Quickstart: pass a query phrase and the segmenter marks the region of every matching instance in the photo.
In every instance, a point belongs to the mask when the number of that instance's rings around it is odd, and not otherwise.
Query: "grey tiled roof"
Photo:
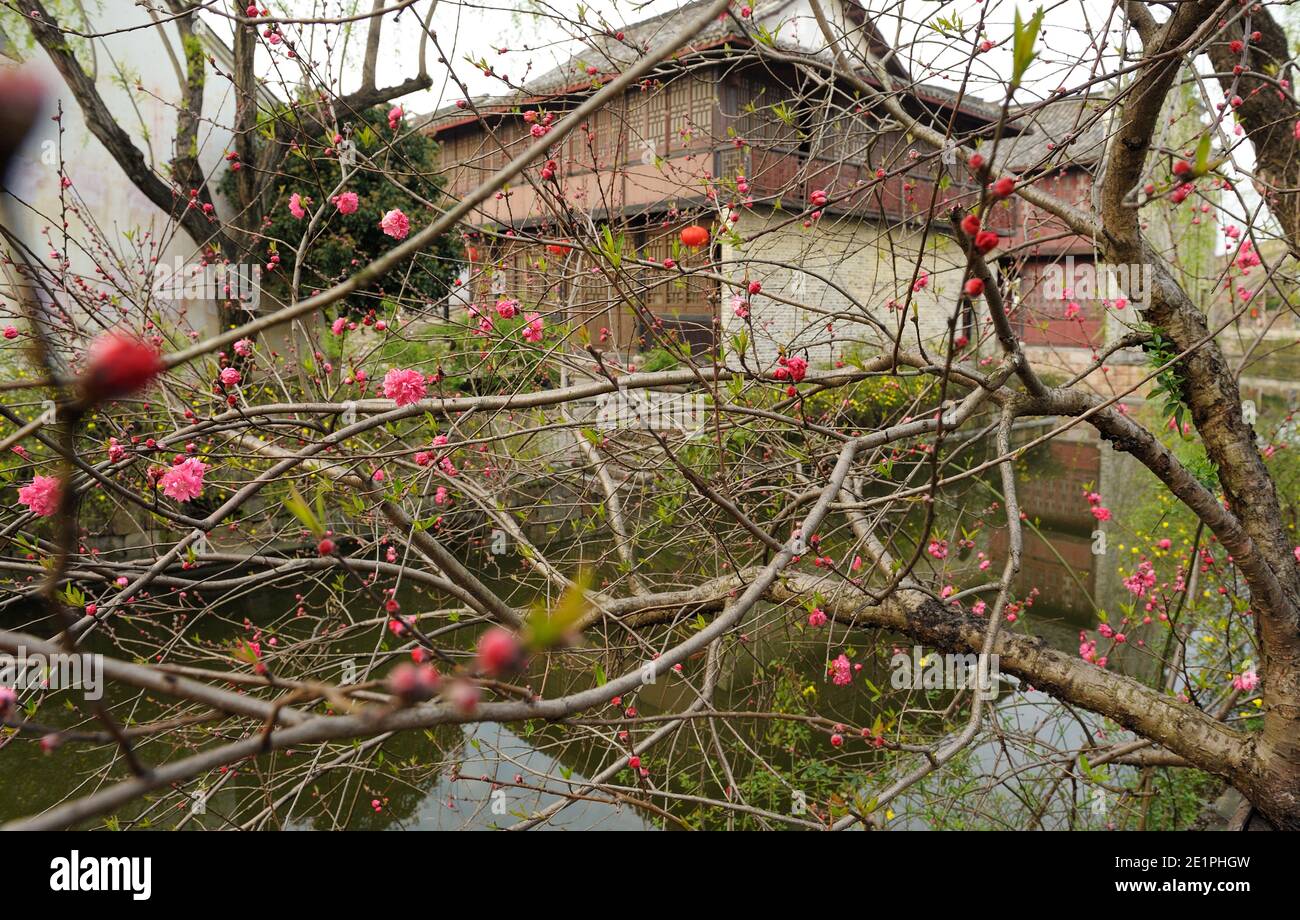
[[[473,98],[473,108],[479,112],[503,111],[537,98],[584,91],[592,79],[585,69],[594,65],[602,75],[622,71],[639,59],[644,52],[673,33],[679,23],[711,0],[692,0],[677,9],[606,32],[594,32],[583,40],[583,49],[562,64],[527,82],[522,92],[508,95],[486,95]],[[774,29],[797,0],[753,0],[752,22],[767,22],[776,34],[775,45],[779,50],[830,59],[824,43],[803,41]],[[959,93],[946,87],[914,82],[897,57],[888,57],[888,67],[895,81],[895,88],[942,107],[956,104]],[[733,20],[728,17],[715,19],[692,39],[684,51],[706,49],[741,37]],[[852,17],[865,31],[871,46],[883,58],[889,49],[867,12],[856,0],[844,0]],[[474,119],[474,114],[453,104],[416,119],[418,124],[440,126]],[[966,93],[960,100],[963,111],[994,121],[1000,114],[999,107]],[[615,36],[621,30],[622,40]]]
[[[1071,98],[1017,107],[1012,112],[1012,123],[1023,132],[1017,136],[1006,138],[1000,143],[997,160],[1012,170],[1048,169],[1071,165],[1090,166],[1104,156],[1113,110],[1107,97],[1093,96],[1085,99]]]
[[[587,80],[586,65],[596,66],[603,73],[622,71],[658,42],[673,34],[683,20],[688,18],[711,0],[692,0],[679,8],[622,27],[623,39],[607,34],[594,34],[585,40],[583,50],[564,63],[529,82],[525,90],[538,95],[558,92]],[[713,20],[691,40],[687,48],[707,47],[737,34],[734,22],[728,16]],[[756,0],[752,17],[755,21],[776,16],[795,0]],[[785,45],[794,51],[794,43],[778,38],[778,46]]]

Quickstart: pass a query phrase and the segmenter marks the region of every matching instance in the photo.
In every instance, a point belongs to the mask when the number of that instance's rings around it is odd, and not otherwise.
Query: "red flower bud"
[[[524,652],[516,636],[504,629],[497,627],[488,630],[480,639],[477,652],[479,668],[484,672],[492,675],[521,670],[524,663]]]
[[[153,347],[132,335],[121,331],[114,331],[101,336],[90,347],[88,367],[81,380],[82,391],[90,399],[96,401],[127,395],[145,386],[164,369],[160,356]]]
[[[388,679],[389,691],[405,703],[414,703],[429,699],[437,693],[441,685],[441,676],[432,665],[416,665],[408,663],[401,663],[393,670]]]

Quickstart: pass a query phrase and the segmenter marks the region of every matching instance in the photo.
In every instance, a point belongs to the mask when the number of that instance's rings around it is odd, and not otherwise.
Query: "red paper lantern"
[[[706,244],[709,239],[709,232],[705,227],[698,225],[691,225],[686,227],[681,231],[680,236],[681,242],[686,246],[693,249],[698,248]]]

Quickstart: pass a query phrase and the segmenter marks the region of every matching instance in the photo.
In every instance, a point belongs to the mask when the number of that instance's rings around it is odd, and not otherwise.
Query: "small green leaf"
[[[285,506],[312,534],[318,537],[323,535],[325,529],[294,485],[290,484],[289,493],[284,502]]]
[[[1040,6],[1027,23],[1023,21],[1018,7],[1015,13],[1013,43],[1013,66],[1011,82],[1011,89],[1017,88],[1030,65],[1037,56],[1035,47],[1044,17],[1044,9]]]
[[[542,650],[569,643],[572,639],[574,629],[588,609],[586,594],[591,582],[591,574],[585,569],[579,572],[572,585],[566,589],[554,607],[548,609],[545,602],[536,605],[530,614],[524,638],[527,645],[534,650]]]

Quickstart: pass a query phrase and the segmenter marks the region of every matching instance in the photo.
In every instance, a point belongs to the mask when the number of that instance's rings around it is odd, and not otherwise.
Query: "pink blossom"
[[[1232,686],[1236,689],[1243,692],[1248,692],[1258,686],[1259,680],[1257,673],[1253,668],[1249,668],[1233,679]]]
[[[242,379],[241,373],[236,369],[232,367],[226,367],[221,370],[219,377],[222,384],[228,387],[238,385]]]
[[[298,193],[294,192],[290,197],[288,206],[290,212],[294,218],[301,220],[306,216],[306,212],[303,200]]]
[[[851,664],[849,660],[844,654],[840,654],[830,665],[829,670],[832,676],[832,683],[838,686],[848,685],[852,680],[852,675]]]
[[[519,303],[518,299],[503,299],[498,301],[495,308],[498,315],[504,319],[510,319],[514,317],[518,311]]]
[[[403,369],[393,368],[388,371],[383,380],[383,391],[385,396],[395,401],[398,406],[406,405],[423,399],[427,391],[425,379],[421,373],[413,369]]]
[[[946,540],[936,540],[930,542],[927,547],[927,552],[934,558],[940,560],[945,559],[948,554],[948,544]]]
[[[825,625],[828,619],[826,613],[820,608],[816,608],[809,614],[807,622],[809,626],[816,628]]]
[[[1156,576],[1151,561],[1143,560],[1134,573],[1124,580],[1124,587],[1137,597],[1144,597],[1155,584]]]
[[[399,240],[403,239],[408,235],[410,228],[409,218],[399,209],[392,209],[387,212],[378,224],[385,234]]]
[[[1237,266],[1243,273],[1248,272],[1250,268],[1260,265],[1261,261],[1259,255],[1254,250],[1253,244],[1250,240],[1242,241],[1238,254],[1235,261]]]
[[[125,457],[126,451],[122,444],[114,437],[110,437],[107,452],[109,461],[115,463],[120,461]]]
[[[389,110],[387,117],[390,129],[396,130],[404,115],[404,108],[400,105],[396,105]]]
[[[540,315],[536,313],[527,313],[524,318],[526,323],[522,330],[523,338],[527,341],[533,343],[538,343],[542,341],[543,335],[543,321]]]
[[[440,505],[446,504],[448,500],[448,489],[444,486],[440,486],[436,489],[434,498],[435,504]]]
[[[331,330],[334,335],[338,336],[343,334],[347,327],[347,321],[345,317],[339,317],[334,320],[331,326]]]
[[[159,480],[164,494],[177,501],[189,501],[201,496],[204,486],[204,475],[209,467],[196,457],[190,457],[174,465],[164,473]]]
[[[59,481],[56,477],[36,475],[31,483],[19,489],[18,494],[19,502],[27,506],[31,512],[41,517],[47,517],[53,515],[57,510],[60,492]]]
[[[797,356],[785,358],[783,362],[789,373],[790,379],[796,383],[801,382],[805,377],[808,365],[807,359]]]
[[[354,192],[348,191],[335,196],[331,200],[335,205],[339,213],[346,215],[354,213],[358,210],[359,204],[359,200],[358,195]]]
[[[237,355],[243,357],[247,357],[252,353],[253,347],[253,343],[251,339],[245,338],[235,342],[233,348]]]

